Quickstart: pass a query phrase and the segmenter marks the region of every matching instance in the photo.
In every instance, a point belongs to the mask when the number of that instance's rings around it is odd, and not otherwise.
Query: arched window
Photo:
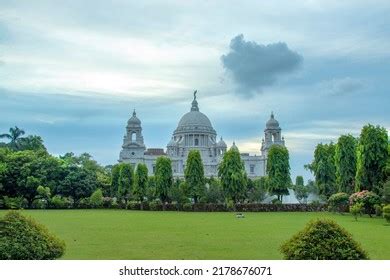
[[[199,139],[197,137],[195,140],[195,146],[199,146]]]
[[[135,142],[136,140],[136,134],[137,133],[133,132],[131,134],[131,142]]]

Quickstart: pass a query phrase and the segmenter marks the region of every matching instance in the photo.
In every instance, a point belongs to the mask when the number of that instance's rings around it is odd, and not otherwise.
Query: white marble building
[[[157,157],[164,155],[171,158],[174,176],[183,177],[187,157],[190,150],[196,149],[200,151],[205,171],[205,175],[208,177],[212,176],[216,177],[218,173],[217,169],[227,149],[227,146],[221,137],[218,141],[217,134],[208,117],[199,110],[195,92],[190,111],[182,116],[165,150],[161,148],[146,148],[142,134],[142,129],[141,122],[134,111],[132,116],[128,121],[121,151],[120,153],[119,162],[124,162],[131,163],[134,167],[139,163],[143,163],[147,165],[150,176],[155,172],[155,165]],[[270,119],[266,122],[265,135],[259,148],[260,155],[251,155],[248,153],[241,153],[241,157],[245,164],[245,168],[249,178],[254,178],[264,176],[266,172],[266,160],[268,151],[271,145],[276,144],[284,146],[284,140],[281,134],[281,129],[272,112]],[[234,142],[232,147],[237,148]]]

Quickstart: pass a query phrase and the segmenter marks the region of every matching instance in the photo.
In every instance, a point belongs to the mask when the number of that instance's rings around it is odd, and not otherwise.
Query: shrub
[[[309,205],[310,205],[314,207],[320,207],[322,205],[320,200],[316,199],[318,200],[314,200],[309,203]]]
[[[369,259],[366,253],[347,231],[332,220],[318,219],[308,223],[303,230],[294,235],[291,239],[285,242],[281,247],[281,251],[286,259],[291,260],[350,260]]]
[[[60,209],[64,209],[71,208],[73,205],[73,199],[60,196],[61,195],[56,195],[52,197],[50,201],[50,206],[51,208]]]
[[[162,203],[159,201],[151,201],[149,204],[149,208],[151,211],[155,211],[162,210]]]
[[[5,196],[4,199],[4,205],[6,209],[23,209],[28,207],[28,200],[22,197],[9,197]]]
[[[89,201],[92,208],[101,208],[103,205],[103,194],[101,189],[100,188],[91,194]]]
[[[381,217],[383,213],[382,210],[383,206],[382,208],[382,205],[376,204],[375,206],[374,204],[375,214],[377,217]]]
[[[352,215],[354,216],[355,220],[357,220],[358,215],[360,215],[362,213],[363,205],[362,203],[355,203],[354,205],[350,206],[349,210]]]
[[[63,255],[65,248],[65,243],[47,231],[47,228],[30,218],[25,217],[16,211],[9,211],[0,221],[0,227],[2,234],[0,238],[0,259],[23,260],[32,259],[36,260],[49,259],[57,259]]]
[[[132,210],[140,210],[140,203],[139,203],[135,201],[129,201],[127,204],[127,209]]]
[[[363,191],[352,194],[349,199],[349,204],[352,205],[359,202],[363,204],[364,212],[370,216],[371,218],[373,213],[374,215],[375,213],[375,208],[374,208],[376,204],[380,204],[380,197],[376,194],[373,192],[365,190],[363,190]]]
[[[184,212],[185,211],[193,211],[193,205],[190,203],[184,203],[182,208]]]
[[[328,202],[329,211],[340,212],[338,213],[346,212],[348,208],[349,199],[349,195],[346,193],[341,192],[332,195],[329,197]]]
[[[390,222],[390,205],[386,205],[388,206],[383,207],[383,216],[389,224]]]
[[[233,200],[229,200],[226,204],[226,207],[228,211],[234,211],[235,207],[234,201]]]
[[[90,200],[89,198],[81,198],[77,203],[77,207],[82,209],[86,209],[91,207]]]
[[[282,203],[282,201],[277,198],[273,198],[275,199],[272,199],[271,203],[275,205],[281,205]]]
[[[37,209],[46,209],[48,205],[48,201],[46,199],[42,198],[36,198],[38,199],[34,199],[32,203],[32,208]]]

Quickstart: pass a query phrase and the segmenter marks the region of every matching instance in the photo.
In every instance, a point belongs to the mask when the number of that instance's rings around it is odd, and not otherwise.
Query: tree
[[[18,147],[17,142],[25,133],[25,131],[21,129],[19,129],[16,125],[14,128],[11,128],[9,129],[9,133],[2,134],[1,133],[0,138],[6,138],[10,140],[9,147],[12,149],[16,150]]]
[[[170,159],[168,157],[162,156],[157,158],[156,163],[156,170],[155,174],[156,184],[156,193],[162,202],[163,204],[163,210],[165,210],[165,205],[169,198],[169,191],[172,186],[173,182],[172,164]]]
[[[78,200],[82,198],[90,197],[91,194],[95,191],[97,183],[96,174],[91,171],[81,167],[73,166],[68,166],[64,168],[65,177],[59,183],[58,187],[55,188],[55,194],[59,194],[62,196],[71,196],[74,200]]]
[[[234,146],[224,154],[223,159],[218,168],[218,175],[220,179],[223,190],[227,198],[231,200],[235,203],[245,198],[246,192],[247,182],[247,178],[243,163],[241,160],[240,154],[237,148]]]
[[[388,135],[385,128],[369,124],[364,126],[361,132],[357,152],[357,162],[356,185],[356,191],[363,190],[363,189],[380,193],[386,178],[386,165],[389,157],[388,150]]]
[[[249,189],[248,187],[248,201],[254,203],[259,203],[263,201],[266,197],[267,190],[268,188],[267,181],[267,177],[264,176],[260,178],[253,180],[253,188]]]
[[[119,187],[119,180],[120,174],[121,164],[117,164],[112,167],[111,178],[111,184],[110,195],[113,196],[117,195]]]
[[[344,192],[350,194],[354,191],[355,178],[356,174],[356,150],[357,142],[355,138],[351,135],[343,135],[339,137],[339,138],[335,148],[335,158],[336,178],[336,182],[338,186],[338,192]]]
[[[119,176],[118,197],[118,198],[123,199],[125,200],[126,204],[132,192],[134,183],[134,176],[133,169],[131,165],[126,163],[122,163],[120,171]]]
[[[314,158],[312,163],[306,166],[315,176],[315,183],[318,188],[319,194],[327,198],[334,193],[336,193],[336,174],[334,160],[335,150],[335,146],[333,143],[327,144],[323,144],[321,143],[316,146],[314,153]]]
[[[205,195],[204,169],[200,153],[198,150],[191,150],[188,155],[184,172],[186,182],[187,182],[189,194],[194,200],[195,203],[197,203],[199,199]]]
[[[34,151],[40,150],[47,151],[45,146],[44,146],[42,138],[39,136],[33,135],[29,135],[29,136],[17,139],[16,142],[19,151],[20,150],[36,150]]]
[[[146,165],[141,163],[137,165],[135,173],[134,196],[135,195],[141,203],[141,210],[143,210],[143,202],[146,195],[148,184],[148,169]]]
[[[287,148],[279,145],[272,145],[268,153],[267,165],[268,185],[269,189],[267,190],[273,195],[277,195],[278,200],[282,201],[283,195],[288,195],[289,193],[288,189],[291,185],[290,169],[289,160],[289,154]]]
[[[295,182],[295,186],[304,186],[304,181],[303,176],[297,176]]]
[[[217,179],[213,177],[212,177],[206,181],[208,181],[208,188],[206,188],[206,192],[204,198],[203,197],[204,202],[209,203],[221,203],[224,201],[224,197],[220,181]]]

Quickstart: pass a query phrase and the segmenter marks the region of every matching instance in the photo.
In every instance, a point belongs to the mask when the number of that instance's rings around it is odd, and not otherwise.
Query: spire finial
[[[272,120],[274,117],[274,113],[275,112],[271,111],[271,116]]]
[[[136,115],[136,112],[134,108],[133,113],[133,117],[137,116]]]
[[[192,102],[191,112],[192,111],[199,111],[198,104],[198,103],[196,99],[197,90],[195,90],[193,94],[194,94],[194,98]]]

